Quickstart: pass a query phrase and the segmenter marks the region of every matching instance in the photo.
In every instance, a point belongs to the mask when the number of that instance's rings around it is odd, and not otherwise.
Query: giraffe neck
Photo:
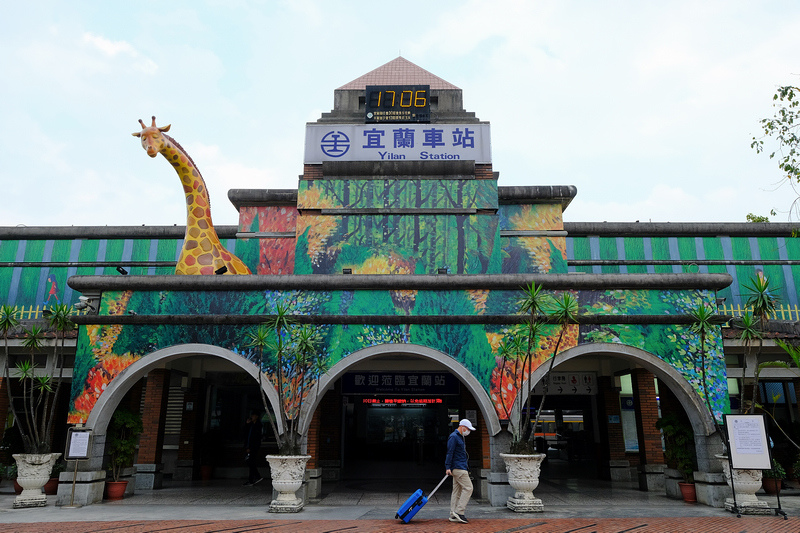
[[[167,141],[164,148],[160,152],[175,169],[178,174],[185,193],[187,208],[187,219],[186,226],[188,235],[191,228],[197,228],[204,232],[209,230],[214,231],[210,208],[210,200],[204,179],[189,155],[174,139],[164,134]]]

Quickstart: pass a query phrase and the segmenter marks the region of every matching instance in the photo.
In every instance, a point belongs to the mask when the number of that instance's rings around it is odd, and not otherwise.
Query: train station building
[[[469,418],[478,430],[466,440],[478,498],[503,506],[511,491],[500,454],[509,448],[508,418],[521,409],[536,409],[546,388],[539,448],[549,456],[541,475],[638,482],[642,490],[665,491],[668,484],[662,438],[654,423],[663,413],[678,413],[694,430],[698,499],[719,507],[725,484],[717,454],[723,450],[713,419],[738,410],[752,389],[748,350],[737,334],[736,320],[745,311],[750,280],[762,275],[774,286],[779,308],[763,344],[766,358],[783,358],[773,339],[797,337],[800,242],[791,223],[606,223],[569,221],[569,205],[580,191],[570,184],[531,183],[527,186],[502,186],[501,169],[492,166],[491,123],[464,109],[461,89],[400,57],[334,90],[333,109],[307,125],[302,173],[293,189],[229,189],[230,206],[215,197],[215,209],[237,209],[239,226],[213,226],[205,184],[181,151],[171,161],[183,183],[186,226],[0,227],[0,302],[21,308],[23,325],[38,322],[53,302],[75,304],[77,330],[67,342],[66,374],[71,384],[58,399],[61,415],[54,436],[54,452],[63,449],[67,428],[79,424],[93,431],[92,458],[79,464],[82,503],[98,502],[105,477],[105,434],[112,415],[122,405],[140,412],[144,421],[131,491],[156,490],[166,482],[199,479],[205,466],[220,478],[242,477],[241,427],[250,410],[260,408],[259,371],[273,413],[283,401],[269,384],[277,369],[267,363],[261,367],[246,334],[284,308],[296,321],[316,327],[328,368],[306,393],[304,406],[296,415],[308,456],[305,497],[317,498],[326,485],[377,479],[386,484],[442,475],[446,440],[458,419]],[[502,354],[503,341],[526,334],[526,317],[518,304],[531,282],[555,297],[568,293],[578,301],[577,319],[562,330],[558,324],[545,325],[521,387],[514,381],[515,362]],[[758,400],[789,425],[799,420],[796,373],[772,368],[761,376]],[[691,311],[704,306],[734,321],[712,329],[703,342],[692,328]],[[22,329],[9,338],[10,363],[25,354]],[[0,419],[7,418],[7,394],[0,390]],[[265,452],[275,445],[265,423]],[[41,366],[52,371],[53,357],[43,356]],[[527,402],[521,395],[529,382],[533,391]],[[170,132],[180,141],[180,124]],[[143,157],[134,144],[130,157]]]

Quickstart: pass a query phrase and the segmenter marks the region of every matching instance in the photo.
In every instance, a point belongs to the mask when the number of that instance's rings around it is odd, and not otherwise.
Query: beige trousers
[[[473,492],[473,485],[470,479],[468,471],[460,469],[454,469],[451,471],[453,479],[453,484],[450,507],[451,513],[455,513],[460,515],[464,515],[467,504]]]

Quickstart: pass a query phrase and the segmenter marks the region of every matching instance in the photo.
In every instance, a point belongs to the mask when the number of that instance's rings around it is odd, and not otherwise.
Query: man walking
[[[447,452],[445,464],[446,474],[453,477],[453,485],[451,497],[450,514],[449,521],[468,524],[465,514],[465,509],[473,491],[473,486],[469,476],[468,461],[468,456],[465,445],[465,437],[475,430],[469,419],[462,419],[457,429],[450,434],[447,444]]]

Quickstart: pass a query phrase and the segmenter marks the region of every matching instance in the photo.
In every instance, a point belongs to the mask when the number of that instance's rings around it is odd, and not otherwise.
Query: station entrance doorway
[[[462,408],[460,383],[456,377],[446,371],[424,372],[393,371],[389,372],[355,372],[346,373],[341,380],[342,400],[342,480],[413,480],[427,479],[443,471],[447,438],[466,413]]]
[[[547,454],[547,459],[541,467],[553,478],[578,477],[578,478],[597,477],[600,471],[598,467],[598,452],[603,447],[599,439],[597,412],[595,396],[589,395],[550,396],[546,400],[540,418],[540,425],[535,436],[537,452]],[[530,403],[532,407],[531,420],[535,419],[535,411],[541,400],[541,396],[532,396]]]

